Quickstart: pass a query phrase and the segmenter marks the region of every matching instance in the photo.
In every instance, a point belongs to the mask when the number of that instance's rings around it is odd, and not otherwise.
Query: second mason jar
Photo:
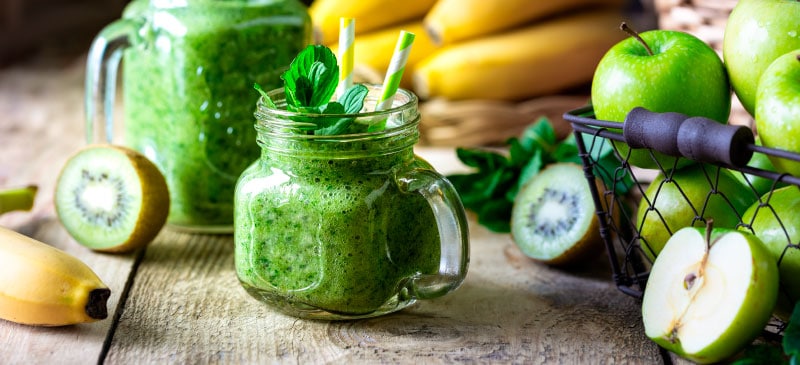
[[[156,164],[164,175],[170,190],[171,200],[168,224],[197,231],[232,231],[234,186],[239,175],[259,154],[253,127],[253,106],[259,94],[253,89],[254,82],[266,87],[276,87],[281,84],[280,76],[297,53],[311,41],[310,23],[305,6],[296,0],[137,0],[129,5],[123,17],[105,28],[94,40],[87,67],[87,120],[90,141],[110,137],[110,109],[113,104],[113,82],[117,62],[123,57],[124,143],[141,152]]]
[[[466,274],[469,253],[467,225],[463,206],[452,185],[426,162],[415,155],[413,147],[418,140],[419,115],[416,96],[404,90],[398,92],[394,107],[385,111],[333,116],[288,112],[282,89],[270,93],[274,105],[260,101],[257,114],[258,142],[262,150],[260,159],[243,173],[237,185],[235,201],[235,265],[239,280],[251,295],[291,315],[320,319],[346,319],[371,317],[399,310],[421,299],[428,299],[444,295],[459,286]],[[325,118],[350,122],[348,133],[340,135],[314,135],[300,128]],[[366,105],[374,106],[381,89],[371,86]],[[370,132],[375,123],[386,124],[386,129]]]

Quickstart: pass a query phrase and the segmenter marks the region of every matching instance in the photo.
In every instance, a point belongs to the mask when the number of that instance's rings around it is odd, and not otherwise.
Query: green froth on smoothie
[[[149,26],[125,53],[123,74],[125,86],[126,144],[142,152],[160,168],[166,177],[172,198],[169,222],[180,225],[232,225],[234,187],[239,174],[260,155],[253,124],[253,106],[258,97],[251,87],[254,80],[266,86],[277,87],[281,84],[280,76],[296,53],[309,42],[310,29],[305,9],[298,1],[189,1],[188,6],[151,10],[146,6],[147,1],[139,0],[130,5],[124,16],[132,19],[142,17]]]
[[[404,280],[417,274],[435,274],[438,269],[440,253],[439,234],[429,205],[421,195],[400,192],[392,177],[398,168],[430,168],[428,164],[399,153],[395,158],[378,157],[355,159],[298,158],[283,156],[265,156],[242,174],[236,201],[248,203],[236,207],[236,267],[240,281],[256,296],[272,293],[309,306],[337,313],[360,314],[372,312],[393,299]],[[253,186],[260,187],[257,192],[247,192]]]

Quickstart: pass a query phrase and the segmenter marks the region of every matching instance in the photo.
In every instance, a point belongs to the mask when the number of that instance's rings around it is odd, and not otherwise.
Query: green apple
[[[642,305],[643,321],[646,335],[660,346],[681,356],[698,363],[711,363],[730,358],[749,344],[762,332],[769,320],[776,302],[779,279],[778,268],[770,253],[756,236],[748,233],[725,229],[710,229],[689,227],[679,230],[670,239],[652,267],[645,289]]]
[[[750,188],[737,179],[729,170],[703,164],[697,164],[672,171],[669,178],[661,172],[645,191],[645,197],[640,202],[637,214],[637,227],[640,234],[642,251],[651,261],[658,255],[672,234],[685,227],[705,225],[700,218],[714,220],[716,226],[722,228],[735,228],[739,223],[742,215],[757,198]],[[711,193],[713,186],[715,193]]]
[[[603,57],[596,68],[591,87],[591,97],[595,115],[598,119],[619,122],[623,122],[628,112],[637,107],[643,107],[654,112],[675,112],[693,116],[706,117],[725,124],[729,116],[731,99],[730,88],[725,68],[720,58],[711,47],[693,35],[678,31],[652,30],[624,40],[613,46]],[[632,165],[647,168],[658,167],[647,150],[632,150],[629,161]],[[657,153],[657,160],[666,168],[674,167],[675,158]],[[628,152],[627,144],[615,143],[624,158]],[[690,160],[680,159],[681,165],[691,164]]]
[[[800,48],[779,57],[764,71],[758,89],[756,100],[756,111],[755,115],[757,131],[764,146],[778,148],[800,154]],[[800,177],[800,163],[786,159],[770,156],[772,163],[779,172],[787,172]],[[800,25],[800,13],[796,19]]]
[[[749,225],[752,230],[765,244],[776,262],[780,259],[779,267],[781,288],[775,314],[788,321],[795,303],[800,299],[800,248],[786,248],[790,242],[797,243],[800,239],[800,188],[793,185],[773,191],[771,196],[765,195],[761,200],[770,204],[767,206],[761,206],[757,203],[750,207],[743,216],[743,222]],[[746,226],[740,230],[749,230]]]
[[[723,41],[723,56],[733,89],[745,108],[751,115],[755,114],[758,84],[764,70],[778,57],[790,51],[800,48],[800,0],[740,0],[734,8],[727,21]]]

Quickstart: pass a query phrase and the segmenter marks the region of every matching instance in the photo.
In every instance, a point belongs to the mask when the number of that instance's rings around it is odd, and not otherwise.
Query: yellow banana
[[[484,99],[517,100],[553,93],[589,82],[598,62],[609,48],[626,36],[619,28],[621,16],[615,9],[574,14],[557,18],[510,32],[444,47],[416,65],[413,77],[415,91],[421,98],[442,97],[449,99]]]
[[[329,45],[338,41],[340,18],[345,17],[355,18],[356,34],[368,32],[392,25],[423,17],[437,0],[407,0],[403,1],[391,0],[315,0],[309,9],[314,29],[316,43]]]
[[[34,185],[30,185],[25,187],[0,190],[0,214],[12,211],[21,210],[30,210],[33,206],[34,201],[38,188]]]
[[[0,226],[0,318],[22,324],[44,326],[57,326],[96,321],[107,317],[107,300],[110,294],[110,290],[87,265],[72,255],[41,242]]]
[[[591,6],[622,6],[623,0],[521,0],[439,0],[426,15],[424,23],[433,40],[440,45],[450,44],[484,35],[488,35],[518,26],[556,14]]]
[[[421,22],[417,20],[412,22],[386,28],[376,31],[355,36],[354,45],[354,79],[358,81],[378,84],[382,82],[389,65],[401,30],[405,30],[416,35],[406,66],[401,83],[402,87],[407,88],[411,87],[411,75],[414,65],[434,52],[437,48],[425,32]],[[335,54],[338,54],[338,46],[334,44],[331,48]]]

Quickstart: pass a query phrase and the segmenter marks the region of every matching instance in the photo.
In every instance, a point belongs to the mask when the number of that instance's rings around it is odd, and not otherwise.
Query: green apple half
[[[743,222],[750,225],[753,231],[764,243],[772,255],[775,262],[779,261],[780,281],[780,292],[775,312],[778,317],[788,320],[792,312],[794,305],[800,298],[800,248],[786,248],[790,242],[798,243],[800,239],[800,188],[794,185],[774,190],[771,195],[765,195],[761,200],[769,204],[762,206],[758,203],[750,207],[743,216]],[[748,230],[744,226],[741,230]]]
[[[778,148],[800,154],[800,48],[779,57],[764,71],[758,88],[755,118],[757,131],[764,146]],[[790,173],[796,176],[800,176],[800,163],[786,159],[769,156],[777,171]],[[797,24],[800,24],[800,13],[797,17]]]
[[[699,363],[713,363],[733,356],[758,336],[769,321],[777,296],[779,273],[774,259],[757,237],[748,233],[725,229],[714,229],[707,236],[708,228],[689,228],[680,229],[670,239],[652,267],[644,293],[642,311],[646,335],[660,346],[683,357]]]
[[[776,58],[792,50],[800,48],[800,0],[740,0],[734,8],[727,21],[723,41],[723,55],[733,89],[747,111],[754,116],[757,103],[757,89],[762,73]]]
[[[595,115],[600,120],[623,122],[627,114],[636,107],[643,107],[654,112],[675,112],[693,116],[703,116],[726,124],[730,112],[731,94],[726,71],[720,58],[711,47],[693,35],[679,31],[653,30],[639,34],[642,42],[633,37],[625,39],[611,48],[600,61],[594,75],[591,88],[591,97]],[[654,168],[658,166],[647,150],[632,150],[629,159],[630,164],[644,168]],[[655,157],[664,168],[673,168],[676,159],[656,152]],[[626,157],[630,148],[623,143],[615,143],[622,157]],[[678,167],[690,164],[692,160],[680,159]],[[650,52],[644,45],[649,45]]]
[[[673,171],[667,175],[661,172],[645,190],[645,197],[640,202],[637,214],[637,227],[642,240],[641,246],[645,255],[652,260],[658,255],[672,234],[685,227],[705,225],[699,218],[714,220],[716,226],[722,228],[735,228],[740,222],[740,217],[757,199],[757,195],[746,185],[739,180],[728,170],[704,164],[697,164]]]

